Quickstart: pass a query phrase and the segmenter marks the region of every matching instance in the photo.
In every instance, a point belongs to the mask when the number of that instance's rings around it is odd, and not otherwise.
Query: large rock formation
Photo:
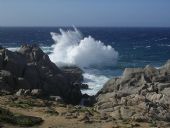
[[[74,66],[65,66],[60,68],[61,70],[69,80],[71,83],[82,83],[83,81],[83,77],[82,73],[83,75],[83,70],[78,67]]]
[[[72,84],[73,79],[65,75],[55,64],[51,62],[47,54],[44,53],[40,48],[35,45],[24,45],[16,52],[12,52],[6,49],[2,48],[0,50],[0,90],[6,90],[12,92],[16,91],[19,89],[41,89],[45,95],[52,95],[61,96],[66,102],[76,104],[80,102],[82,94],[81,93],[80,88]]]
[[[125,69],[125,70],[122,77],[114,78],[108,81],[104,86],[98,93],[96,96],[97,103],[95,105],[96,108],[99,112],[109,114],[107,115],[111,116],[116,119],[128,119],[136,121],[146,121],[157,120],[170,121],[170,62],[169,60],[166,64],[159,69],[149,66],[144,67],[146,68],[129,68]]]

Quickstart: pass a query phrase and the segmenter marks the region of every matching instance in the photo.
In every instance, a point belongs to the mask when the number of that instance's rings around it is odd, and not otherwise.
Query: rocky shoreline
[[[149,65],[144,68],[126,68],[123,74],[124,75],[119,78],[114,78],[108,81],[100,91],[97,95],[97,101],[96,106],[97,110],[110,116],[116,119],[129,120],[131,120],[141,122],[160,121],[164,121],[169,122],[170,120],[170,65],[170,61],[167,61],[167,63],[158,69],[155,68],[150,66]]]
[[[94,127],[98,128],[103,127],[107,128],[132,127],[149,127],[152,125],[156,127],[170,127],[170,75],[170,61],[158,69],[147,65],[145,68],[129,68],[125,69],[123,76],[109,80],[99,92],[94,96],[89,96],[81,93],[81,89],[87,89],[89,85],[82,84],[83,78],[82,74],[83,72],[80,68],[75,66],[69,67],[58,67],[50,61],[49,57],[36,45],[24,45],[16,52],[12,52],[4,48],[0,47],[0,122],[0,126],[10,128],[27,126],[28,127],[53,128],[80,127],[89,128]],[[16,120],[21,117],[24,117],[24,122]],[[11,116],[7,116],[9,112]]]
[[[16,52],[12,52],[6,49],[2,48],[0,50],[0,90],[3,91],[13,93],[19,90],[19,89],[23,89],[27,90],[40,92],[44,95],[50,95],[61,96],[64,100],[65,102],[73,104],[77,104],[80,102],[82,95],[79,87],[74,85],[73,83],[77,81],[80,81],[81,73],[78,68],[75,67],[70,70],[72,71],[67,71],[67,70],[63,68],[62,70],[58,68],[55,64],[51,62],[47,54],[44,53],[38,46],[34,45],[24,45]],[[39,89],[37,90],[34,89]]]

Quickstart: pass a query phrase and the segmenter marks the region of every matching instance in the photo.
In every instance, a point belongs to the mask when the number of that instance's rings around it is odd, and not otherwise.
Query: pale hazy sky
[[[73,26],[71,25],[80,26],[118,26],[116,27],[123,26],[147,26],[154,27],[152,26],[165,27],[170,27],[170,0],[0,0],[0,26]]]

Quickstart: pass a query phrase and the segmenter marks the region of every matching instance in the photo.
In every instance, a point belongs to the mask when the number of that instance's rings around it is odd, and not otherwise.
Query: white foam
[[[54,49],[50,46],[51,47],[47,46],[41,46],[41,48],[45,54],[46,52],[47,54],[52,52],[53,50]]]
[[[53,48],[50,46],[41,46],[40,48],[42,49],[44,53],[48,53],[52,52]],[[7,49],[14,52],[19,50],[21,48],[19,47],[7,47]]]
[[[113,65],[116,63],[118,56],[118,52],[116,51],[109,45],[106,46],[103,42],[95,40],[94,38],[90,36],[86,37],[83,37],[81,33],[75,27],[74,30],[65,31],[61,29],[60,28],[60,33],[57,33],[51,32],[52,38],[55,42],[55,43],[52,47],[54,48],[53,53],[49,55],[51,60],[58,65],[62,63],[62,64],[66,64],[77,65],[81,67],[98,66],[108,66]]]
[[[114,48],[109,45],[106,46],[104,43],[99,40],[95,40],[92,36],[85,37],[81,34],[82,33],[75,28],[73,29],[75,30],[71,30],[65,31],[61,29],[60,28],[60,33],[57,33],[51,32],[52,38],[53,39],[55,43],[52,47],[53,47],[53,52],[49,56],[51,60],[59,66],[62,64],[69,65],[76,65],[84,69],[85,73],[83,74],[84,78],[84,83],[88,84],[90,89],[86,90],[82,90],[82,93],[86,93],[90,95],[95,95],[102,87],[105,83],[110,78],[101,73],[103,72],[101,70],[100,74],[98,69],[97,72],[94,68],[101,68],[107,66],[112,66],[117,62],[118,56],[118,52],[114,50]],[[93,68],[89,68],[89,67],[93,67]]]
[[[155,67],[156,69],[160,69],[162,67]]]
[[[146,46],[146,48],[150,48],[152,46]]]
[[[7,49],[14,52],[19,50],[20,47],[7,47]]]
[[[95,95],[103,86],[109,79],[110,78],[103,75],[99,75],[93,74],[85,73],[83,74],[84,78],[84,83],[89,85],[89,89],[87,90],[82,90],[82,93],[85,94],[86,93],[90,95]]]

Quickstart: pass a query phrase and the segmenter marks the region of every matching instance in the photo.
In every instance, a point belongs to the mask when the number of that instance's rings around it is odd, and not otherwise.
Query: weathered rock
[[[31,86],[29,82],[27,81],[29,80],[27,80],[22,77],[18,77],[17,82],[17,87],[15,88],[19,88],[24,89],[22,88],[26,89],[30,89]]]
[[[65,102],[76,104],[80,102],[82,95],[79,87],[74,86],[72,82],[79,81],[82,74],[82,71],[78,68],[77,67],[70,70],[61,71],[55,64],[51,62],[47,54],[44,53],[38,46],[34,45],[24,45],[16,52],[12,52],[6,49],[0,49],[0,89],[10,89],[14,91],[15,90],[17,91],[18,89],[33,90],[35,89],[42,90],[43,94],[48,95],[54,95],[61,96]],[[69,75],[71,71],[71,75],[66,76],[67,72]],[[38,91],[36,94],[37,95]]]
[[[4,59],[3,54],[5,53],[1,52],[0,52],[0,69],[4,68],[3,67]],[[2,51],[2,49],[0,49],[0,51]]]
[[[2,49],[1,51],[0,49],[0,55],[3,60],[2,59],[3,63],[2,61],[3,65],[2,67],[4,70],[8,70],[9,71],[14,75],[18,77],[22,77],[23,76],[23,72],[26,66],[26,59],[20,54],[16,52],[12,52],[6,49]]]
[[[95,105],[97,110],[101,113],[105,112],[109,115],[116,119],[130,119],[141,122],[141,121],[158,120],[169,121],[170,107],[170,62],[169,60],[166,64],[159,69],[149,66],[144,67],[146,68],[129,68],[125,69],[125,70],[122,77],[114,78],[108,81],[104,86],[98,93],[96,96],[97,101]]]
[[[23,77],[25,82],[26,80],[27,82],[27,84],[25,85],[29,84],[29,87],[30,89],[35,88],[39,88],[40,84],[41,84],[41,80],[40,75],[37,69],[37,66],[35,65],[27,65],[26,69],[25,69]],[[28,87],[26,86],[23,86],[24,89],[28,89]]]
[[[65,67],[61,67],[61,69],[65,75],[69,80],[71,83],[81,83],[83,80],[83,74],[82,76],[83,72],[84,71],[79,68],[80,67],[72,66],[68,66],[70,67],[66,66]]]
[[[166,76],[168,81],[170,80],[169,77],[170,79],[170,60],[168,60],[167,63],[160,68],[160,74],[165,75]]]
[[[3,90],[7,90],[11,91],[15,89],[15,81],[16,83],[15,78],[11,73],[11,72],[4,70],[0,70],[0,89]]]
[[[80,120],[81,121],[83,121],[85,123],[90,123],[90,114],[87,112],[86,111]]]
[[[108,115],[104,112],[102,112],[100,116],[100,119],[103,120],[107,120],[108,119]]]
[[[73,85],[78,87],[83,90],[86,89],[88,89],[89,88],[87,84],[79,83],[74,83]]]
[[[24,89],[20,89],[16,92],[16,96],[20,96],[24,95],[25,90]]]
[[[38,97],[42,96],[43,93],[41,89],[35,89],[31,90],[31,93],[29,93],[33,96]]]
[[[80,102],[82,98],[82,94],[79,87],[75,86],[71,86],[71,89],[69,90],[65,90],[65,92],[68,92],[64,94],[64,97],[65,101],[69,103],[71,100],[72,104],[75,104],[80,103]]]
[[[59,96],[50,96],[51,99],[59,103],[63,103],[63,99]]]
[[[133,120],[139,122],[145,122],[149,121],[148,117],[141,114],[136,114],[131,117],[132,119]]]
[[[81,84],[80,87],[80,89],[88,89],[89,88],[88,84]]]
[[[80,104],[80,105],[87,106],[93,106],[93,105],[95,102],[95,96],[90,96],[87,94],[83,94],[82,97]]]

